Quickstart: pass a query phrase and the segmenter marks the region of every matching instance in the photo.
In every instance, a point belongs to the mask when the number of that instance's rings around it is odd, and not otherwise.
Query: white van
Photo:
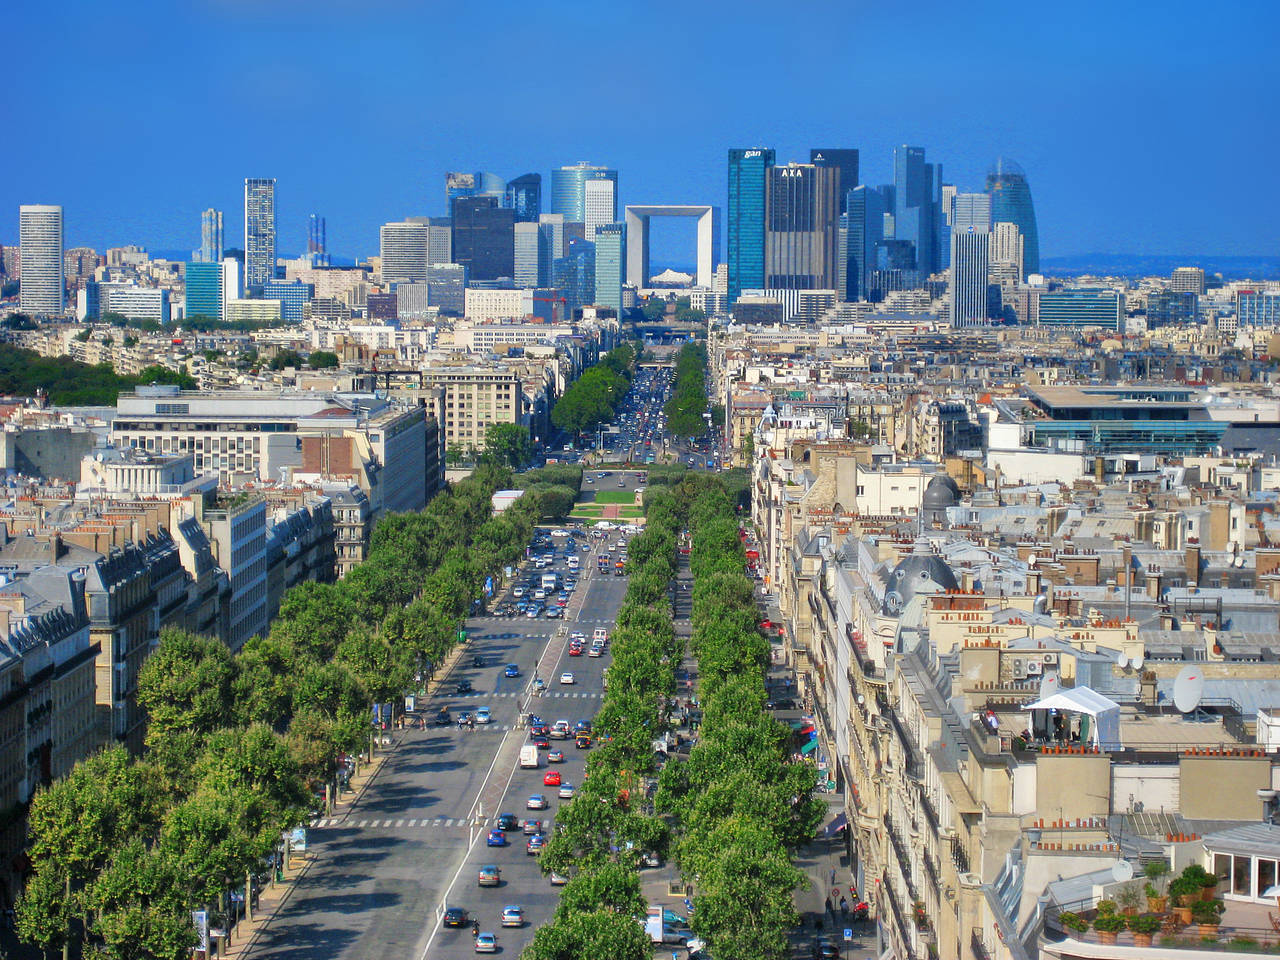
[[[593,641],[607,642],[608,636],[607,629],[598,627],[593,632]]]
[[[539,767],[540,763],[538,749],[535,744],[526,744],[521,747],[519,759],[519,764],[522,769],[535,769]]]

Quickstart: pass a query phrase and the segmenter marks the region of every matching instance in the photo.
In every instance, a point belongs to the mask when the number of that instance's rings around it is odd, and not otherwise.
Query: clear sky
[[[1042,254],[1275,254],[1280,225],[1280,59],[1274,52],[1280,5],[1269,0],[1129,0],[916,2],[701,0],[502,0],[438,3],[427,0],[134,0],[45,0],[10,4],[4,18],[9,92],[0,204],[0,242],[16,242],[19,203],[61,203],[68,245],[114,246],[136,241],[153,250],[197,248],[202,208],[224,209],[228,247],[242,243],[242,178],[276,176],[279,248],[285,254],[305,249],[307,213],[326,216],[331,253],[352,257],[377,253],[379,224],[410,215],[443,215],[443,173],[449,169],[543,174],[546,209],[550,167],[583,159],[619,168],[622,203],[725,203],[726,150],[731,146],[773,146],[780,160],[807,160],[809,146],[860,148],[864,183],[888,182],[894,144],[920,144],[960,189],[979,189],[992,158],[1007,154],[1026,169],[1037,208]]]

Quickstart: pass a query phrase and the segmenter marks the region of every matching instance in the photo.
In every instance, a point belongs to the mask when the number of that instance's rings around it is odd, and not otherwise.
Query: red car
[[[569,647],[569,655],[573,657],[580,657],[583,653],[583,647],[579,645],[574,645]]]
[[[550,730],[549,726],[544,723],[540,724],[535,724],[530,727],[530,733],[531,737],[542,737],[549,736]]]
[[[559,771],[548,771],[544,776],[544,785],[549,786],[559,786],[561,783],[561,775]]]

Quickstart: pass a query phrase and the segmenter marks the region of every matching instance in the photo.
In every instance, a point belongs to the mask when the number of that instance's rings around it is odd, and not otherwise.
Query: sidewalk
[[[241,960],[252,955],[256,936],[271,923],[286,904],[311,866],[320,857],[316,851],[293,855],[282,881],[272,881],[261,893],[251,921],[242,919],[231,931],[230,943],[221,951],[210,955],[233,960]],[[399,746],[403,740],[402,731],[388,731],[384,736],[391,738],[391,743],[376,751],[371,762],[361,764],[351,780],[347,791],[335,802],[331,816],[342,816],[356,806],[367,788],[381,770],[384,762]],[[457,662],[468,652],[468,644],[457,644],[445,659],[433,678],[427,685],[425,700],[436,694],[448,679]]]

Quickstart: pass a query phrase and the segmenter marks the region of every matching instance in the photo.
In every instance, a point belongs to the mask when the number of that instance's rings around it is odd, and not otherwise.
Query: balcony
[[[1275,925],[1280,919],[1266,904],[1226,901],[1226,908],[1216,933],[1202,937],[1198,924],[1180,925],[1171,913],[1165,920],[1164,927],[1154,935],[1153,944],[1160,950],[1185,950],[1189,958],[1199,953],[1222,953],[1275,956],[1280,934]],[[1044,912],[1044,927],[1047,940],[1042,952],[1049,957],[1074,957],[1081,956],[1140,959],[1150,956],[1152,947],[1136,946],[1132,932],[1124,931],[1119,933],[1115,944],[1103,944],[1093,927],[1083,932],[1067,931],[1059,920],[1061,913],[1071,911],[1091,922],[1096,914],[1095,900],[1071,904],[1053,905]]]
[[[910,859],[907,846],[900,835],[900,827],[896,827],[891,817],[885,816],[884,821],[886,832],[899,863],[899,868],[913,902],[921,899],[914,883],[912,860]]]

